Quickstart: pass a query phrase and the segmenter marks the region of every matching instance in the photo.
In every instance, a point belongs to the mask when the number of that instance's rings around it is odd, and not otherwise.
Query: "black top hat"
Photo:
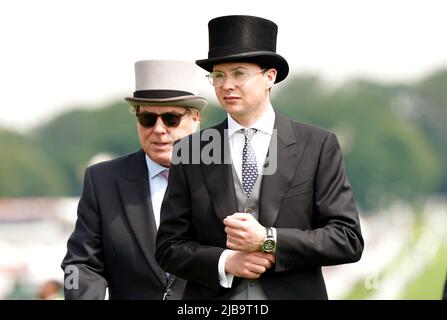
[[[289,68],[288,63],[283,57],[276,53],[276,43],[278,28],[274,22],[263,18],[251,16],[239,15],[218,17],[209,21],[208,25],[209,33],[209,46],[208,59],[197,60],[196,64],[211,73],[213,65],[220,63],[236,61],[243,62],[251,62],[256,63],[262,67],[275,68],[277,71],[276,83],[280,82],[288,76]]]

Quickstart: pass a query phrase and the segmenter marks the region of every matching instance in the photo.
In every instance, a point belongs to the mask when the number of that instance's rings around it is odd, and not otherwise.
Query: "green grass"
[[[376,275],[371,275],[371,281],[377,281],[380,286],[381,281],[389,272],[393,272],[394,269],[400,265],[402,261],[413,249],[422,234],[424,230],[424,222],[422,218],[421,213],[418,211],[415,217],[413,229],[412,236],[407,243],[403,245],[402,249],[397,254],[392,261],[381,270],[379,270],[377,276],[377,280],[372,277]],[[364,300],[368,298],[375,293],[374,289],[368,289],[365,285],[366,278],[362,278],[355,284],[350,292],[345,296],[341,299],[350,300]]]
[[[446,239],[435,257],[427,267],[422,274],[417,277],[407,285],[407,288],[401,299],[408,300],[440,300],[442,297],[443,289],[447,274],[447,239]]]
[[[362,279],[356,283],[353,288],[346,296],[341,299],[346,300],[364,300],[368,298],[373,292],[373,289],[367,289],[365,286],[365,279]]]

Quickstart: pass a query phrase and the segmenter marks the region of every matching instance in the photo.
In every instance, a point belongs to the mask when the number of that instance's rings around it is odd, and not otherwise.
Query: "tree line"
[[[295,120],[312,124],[336,132],[344,153],[346,169],[359,205],[366,210],[382,206],[397,198],[413,202],[435,193],[445,194],[447,190],[447,135],[447,69],[435,72],[417,82],[385,84],[375,81],[360,79],[351,80],[335,87],[325,84],[319,77],[311,75],[293,76],[272,91],[272,103],[277,111]],[[78,196],[81,191],[84,170],[93,156],[103,151],[118,156],[139,149],[135,120],[124,100],[114,101],[94,110],[74,109],[63,113],[25,135],[0,128],[0,197],[31,196]],[[210,104],[202,115],[202,128],[218,123],[226,116],[219,106]]]

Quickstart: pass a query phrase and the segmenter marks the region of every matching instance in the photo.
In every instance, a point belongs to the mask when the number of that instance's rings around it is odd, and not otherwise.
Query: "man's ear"
[[[266,71],[266,75],[268,79],[267,84],[269,89],[274,85],[276,78],[277,74],[277,70],[272,68]]]
[[[192,115],[193,122],[192,123],[192,131],[193,133],[197,131],[200,127],[201,116],[200,112],[194,112]]]
[[[192,117],[194,121],[199,121],[201,120],[201,116],[200,112],[196,111],[193,111]]]

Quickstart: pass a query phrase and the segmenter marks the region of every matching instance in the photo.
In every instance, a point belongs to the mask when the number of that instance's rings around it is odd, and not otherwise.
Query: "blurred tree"
[[[348,175],[359,203],[366,209],[385,205],[394,198],[399,197],[410,201],[436,191],[439,184],[439,169],[437,159],[431,146],[423,134],[416,126],[394,112],[392,106],[394,88],[382,86],[374,83],[360,80],[347,83],[335,90],[329,90],[315,77],[292,78],[275,96],[273,104],[282,112],[294,119],[323,127],[336,132],[345,154],[345,159]]]
[[[444,192],[447,188],[447,168],[439,165],[447,161],[447,128],[446,124],[447,89],[447,70],[435,74],[414,85],[382,85],[374,82],[361,80],[351,81],[334,88],[326,85],[316,76],[292,76],[273,90],[273,105],[282,113],[294,119],[323,127],[336,132],[345,155],[346,167],[358,201],[366,210],[386,204],[395,197],[411,200],[439,191],[440,179],[444,181]],[[106,153],[118,156],[131,152],[140,148],[137,136],[135,118],[124,101],[116,101],[94,110],[75,110],[64,113],[33,131],[28,137],[4,131],[0,131],[0,143],[3,151],[0,157],[1,172],[0,195],[80,195],[84,169],[90,160],[99,153]],[[202,114],[201,129],[221,122],[225,117],[225,111],[211,98],[209,106]]]
[[[206,109],[202,112],[201,117],[201,129],[209,127],[217,124],[221,122],[226,118],[226,114],[222,107],[219,105],[213,102],[209,102],[209,103]]]
[[[110,153],[117,156],[128,153],[139,148],[139,144],[136,131],[135,117],[129,111],[128,105],[124,102],[116,102],[95,110],[75,110],[63,113],[47,124],[41,126],[33,132],[33,138],[63,169],[68,176],[71,187],[70,194],[80,194],[84,169],[92,157],[99,153]]]
[[[11,132],[4,130],[0,130],[0,161],[0,197],[37,196],[60,195],[65,195],[69,193],[70,189],[70,185],[61,167],[53,160],[51,155],[47,153],[27,137]]]
[[[442,183],[441,190],[445,195],[447,192],[447,161],[447,86],[447,69],[434,73],[416,84],[413,95],[407,91],[406,102],[408,107],[412,112],[408,115],[412,117],[429,138],[430,142],[438,155],[441,163],[445,164],[440,167],[441,171]]]

